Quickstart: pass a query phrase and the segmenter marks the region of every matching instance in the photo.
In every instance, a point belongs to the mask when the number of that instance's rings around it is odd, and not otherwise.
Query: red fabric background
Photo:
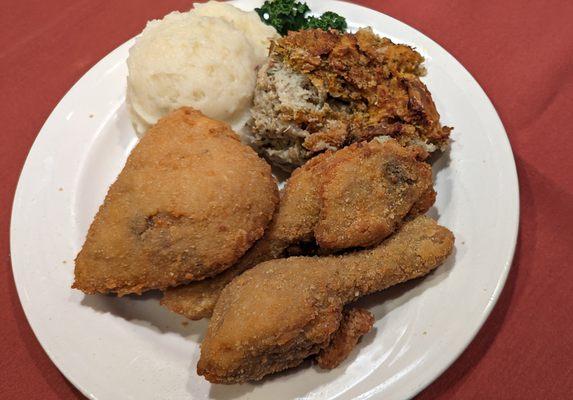
[[[362,0],[357,2],[379,10],[420,30],[438,42],[466,66],[492,99],[508,131],[517,162],[521,194],[521,226],[515,261],[499,303],[474,341],[452,367],[420,395],[419,399],[571,399],[573,388],[573,270],[569,265],[573,257],[573,176],[571,118],[573,107],[573,2],[552,0],[506,1],[444,0]],[[43,123],[53,108],[74,82],[102,57],[141,30],[148,19],[160,17],[173,9],[189,9],[191,0],[100,0],[2,0],[0,10],[0,263],[0,399],[76,399],[82,397],[49,360],[34,337],[19,304],[11,272],[9,249],[9,216],[17,179],[27,153]]]

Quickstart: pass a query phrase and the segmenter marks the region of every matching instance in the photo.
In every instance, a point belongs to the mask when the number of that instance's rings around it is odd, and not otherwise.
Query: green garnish
[[[347,28],[347,24],[345,18],[333,12],[327,11],[318,18],[314,17],[309,17],[305,26],[305,29],[319,28],[325,30],[331,29],[335,29],[341,31],[345,31]]]
[[[310,9],[306,3],[301,3],[294,0],[271,0],[266,2],[259,8],[255,8],[255,10],[258,14],[263,22],[274,27],[280,35],[286,35],[290,29],[294,31],[302,29],[307,21],[305,15]]]
[[[345,18],[333,12],[325,12],[320,17],[306,16],[310,9],[306,3],[293,0],[268,0],[259,8],[254,8],[263,22],[274,27],[280,35],[285,35],[290,31],[295,31],[305,29],[319,28],[324,30],[335,29],[342,31],[346,30],[347,26]]]

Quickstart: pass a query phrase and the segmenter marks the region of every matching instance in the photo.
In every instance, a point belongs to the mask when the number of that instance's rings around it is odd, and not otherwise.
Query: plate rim
[[[520,204],[519,180],[513,150],[504,125],[491,100],[478,81],[452,54],[426,34],[410,25],[380,11],[358,4],[351,3],[343,0],[331,0],[327,2],[341,3],[358,8],[363,12],[378,13],[408,28],[422,36],[438,49],[448,55],[457,65],[469,80],[469,84],[474,84],[486,101],[486,106],[492,111],[491,116],[495,116],[495,122],[504,134],[503,139],[504,152],[508,157],[506,167],[511,168],[505,171],[515,187],[506,201],[512,205],[513,213],[507,217],[506,223],[511,223],[511,244],[507,249],[507,258],[503,262],[503,266],[490,300],[480,313],[480,319],[474,330],[473,334],[466,340],[464,345],[454,351],[446,362],[418,387],[412,389],[409,397],[414,397],[440,377],[455,362],[474,340],[483,327],[497,303],[506,284],[515,256],[519,232]],[[48,357],[64,377],[85,396],[89,398],[97,398],[77,380],[72,378],[72,372],[61,367],[58,362],[58,358],[53,349],[45,343],[45,339],[39,334],[39,328],[37,324],[32,323],[30,304],[23,294],[22,280],[17,279],[17,246],[14,232],[18,218],[16,205],[21,202],[23,188],[26,183],[22,178],[26,170],[30,168],[30,162],[39,145],[39,139],[56,114],[72,91],[84,81],[88,75],[114,56],[122,48],[131,45],[136,35],[116,47],[101,58],[85,72],[66,92],[51,111],[39,131],[27,155],[19,174],[10,216],[10,256],[12,273],[19,300],[29,325],[35,337]],[[379,394],[373,393],[369,398],[377,398]]]

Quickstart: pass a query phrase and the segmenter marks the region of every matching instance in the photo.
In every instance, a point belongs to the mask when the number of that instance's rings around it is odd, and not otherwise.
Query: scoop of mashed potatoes
[[[128,56],[127,105],[132,122],[138,135],[143,135],[148,128],[169,112],[182,106],[190,106],[200,110],[207,116],[232,124],[243,119],[252,99],[255,85],[257,67],[265,61],[270,38],[276,36],[274,29],[262,23],[255,12],[248,13],[226,4],[210,2],[186,13],[172,12],[160,20],[150,21],[131,49]]]
[[[261,64],[265,62],[268,55],[269,40],[278,36],[276,30],[272,27],[261,22],[260,18],[256,12],[245,12],[229,4],[215,1],[210,1],[206,3],[200,3],[194,4],[194,13],[199,16],[216,17],[221,18],[233,25],[237,29],[244,33],[252,45],[257,59],[257,63]]]

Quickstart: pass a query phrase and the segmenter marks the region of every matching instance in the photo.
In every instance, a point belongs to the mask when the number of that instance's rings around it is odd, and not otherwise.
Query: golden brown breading
[[[343,313],[343,318],[338,329],[334,334],[328,346],[321,350],[317,356],[317,362],[320,367],[324,369],[334,369],[344,361],[357,344],[360,338],[371,330],[374,322],[374,318],[370,312],[364,309],[358,308],[350,308],[349,310],[345,309]]]
[[[262,262],[280,257],[283,253],[285,246],[283,241],[270,239],[269,236],[273,229],[269,229],[263,238],[256,242],[236,264],[217,275],[213,277],[183,285],[167,289],[164,293],[161,304],[172,311],[182,315],[192,320],[197,320],[210,317],[221,292],[225,286],[235,278],[246,270]]]
[[[237,383],[258,380],[266,375],[299,365],[305,358],[317,354],[329,344],[340,326],[344,305],[362,296],[414,278],[424,276],[442,263],[452,251],[454,238],[451,232],[427,216],[420,216],[403,225],[393,236],[374,248],[340,256],[322,257],[296,257],[274,260],[262,263],[233,280],[223,291],[217,303],[204,340],[201,346],[201,355],[197,368],[198,373],[213,383]]]
[[[429,191],[433,193],[431,169],[429,165],[417,160],[418,151],[404,148],[391,139],[383,143],[376,140],[369,143],[358,143],[336,152],[327,152],[316,157],[294,172],[286,184],[278,209],[266,233],[238,263],[223,273],[210,279],[171,289],[166,292],[162,302],[166,307],[191,319],[200,319],[210,315],[222,288],[237,275],[263,261],[281,257],[289,246],[316,240],[323,249],[338,250],[353,247],[364,247],[378,243],[393,232],[402,222],[412,207],[416,206],[416,214],[425,212],[433,202],[423,204],[424,209],[417,205],[424,194]]]
[[[426,163],[417,161],[418,152],[411,149],[405,149],[392,139],[382,143],[374,140],[367,145],[356,144],[340,152],[336,165],[323,173],[321,180],[321,208],[319,220],[314,230],[316,240],[321,248],[337,250],[354,247],[367,247],[378,243],[393,232],[402,222],[413,206],[426,191],[432,191],[432,168]]]
[[[279,207],[262,239],[255,243],[253,247],[232,267],[222,273],[211,278],[166,290],[160,303],[172,311],[194,320],[210,317],[222,289],[237,276],[261,262],[281,257],[286,248],[293,243],[312,240],[314,227],[318,218],[320,210],[318,190],[316,179],[322,166],[334,153],[320,155],[302,167],[294,172],[286,184],[281,196]]]
[[[131,153],[123,170],[111,187],[90,228],[84,245],[76,259],[74,287],[88,293],[101,293],[114,292],[121,295],[177,285],[190,280],[199,280],[219,273],[234,264],[263,233],[272,216],[278,200],[278,190],[269,166],[252,150],[241,142],[227,124],[210,119],[189,108],[183,108],[168,115],[151,128]]]

